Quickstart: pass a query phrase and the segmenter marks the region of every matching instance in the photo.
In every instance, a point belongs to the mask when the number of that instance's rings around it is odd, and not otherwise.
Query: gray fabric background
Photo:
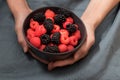
[[[88,56],[73,65],[66,67],[62,68],[58,68],[51,72],[47,71],[47,66],[39,62],[34,59],[29,55],[24,54],[22,49],[18,43],[17,41],[16,34],[14,30],[14,20],[12,15],[7,5],[5,0],[0,0],[0,80],[120,80],[120,30],[120,9],[118,4],[110,13],[109,13],[96,31],[96,42],[94,46],[90,49]],[[77,16],[81,16],[89,2],[89,0],[27,0],[31,8],[34,10],[40,7],[49,6],[57,6],[66,8],[73,11]]]

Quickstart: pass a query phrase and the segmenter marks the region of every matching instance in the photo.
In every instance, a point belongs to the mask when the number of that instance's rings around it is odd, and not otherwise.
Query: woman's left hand
[[[83,21],[86,27],[87,36],[85,41],[78,51],[74,54],[75,55],[71,57],[64,60],[61,60],[53,62],[48,63],[48,70],[51,70],[57,67],[61,67],[74,64],[74,63],[78,61],[86,56],[89,50],[94,43],[95,42],[94,31],[95,30],[93,26],[91,26],[86,23],[84,22],[86,21]]]

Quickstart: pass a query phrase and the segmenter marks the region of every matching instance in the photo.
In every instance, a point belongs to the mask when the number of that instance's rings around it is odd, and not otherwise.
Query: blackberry
[[[66,17],[65,16],[61,14],[57,14],[54,18],[56,24],[60,24],[59,25],[63,23],[64,21],[65,23]]]
[[[51,40],[51,42],[55,44],[59,44],[60,42],[60,32],[57,32],[53,34]]]
[[[50,41],[50,36],[46,34],[44,34],[39,38],[41,39],[41,43],[44,44],[48,44]]]
[[[58,53],[59,51],[58,46],[48,46],[50,45],[46,46],[43,50],[43,51],[53,53]]]
[[[50,33],[53,29],[54,25],[53,27],[53,23],[51,19],[45,19],[44,23],[43,23],[45,28],[47,31],[47,33]]]
[[[33,20],[34,20],[40,23],[44,22],[45,18],[45,15],[42,13],[38,13],[33,16]]]
[[[66,26],[66,30],[67,29],[69,33],[74,33],[76,30],[76,26],[73,24],[69,24]]]
[[[59,14],[63,14],[66,18],[71,16],[71,13],[68,11],[64,9],[59,9],[58,12]]]

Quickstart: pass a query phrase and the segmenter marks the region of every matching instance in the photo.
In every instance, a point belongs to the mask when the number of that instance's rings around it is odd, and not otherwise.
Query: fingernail
[[[49,62],[48,69],[50,72],[53,68],[53,64],[52,66],[53,62],[51,62],[50,64]]]
[[[27,52],[27,48],[25,46],[23,49],[25,53]]]

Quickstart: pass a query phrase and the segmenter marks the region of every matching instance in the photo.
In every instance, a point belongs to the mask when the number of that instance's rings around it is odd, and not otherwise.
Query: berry
[[[70,39],[70,44],[74,46],[76,46],[78,43],[78,38],[77,40],[76,36],[71,36]]]
[[[38,37],[34,37],[30,39],[30,43],[34,46],[38,48],[41,44],[40,38]]]
[[[71,22],[64,22],[63,24],[63,28],[67,29],[66,28],[66,26],[69,24],[71,24]]]
[[[69,23],[73,24],[73,20],[72,17],[68,17],[67,19],[66,17],[66,22],[71,22]]]
[[[47,9],[45,13],[45,16],[48,17],[49,17],[53,18],[55,15],[55,14],[52,10],[48,9]]]
[[[67,45],[63,44],[62,44],[58,45],[58,47],[60,52],[64,52],[67,51]]]
[[[48,44],[50,41],[50,36],[46,34],[44,34],[39,38],[41,39],[41,43],[44,44]]]
[[[54,24],[54,18],[50,17],[46,17],[46,19],[51,19]]]
[[[35,30],[36,28],[37,26],[38,28],[39,24],[37,21],[31,21],[30,24],[31,29]]]
[[[53,53],[58,53],[59,51],[59,50],[58,46],[48,46],[50,45],[46,46],[43,50],[43,51]]]
[[[61,34],[60,41],[60,42],[64,44],[68,44],[70,41],[69,37],[67,36],[62,36]]]
[[[69,32],[65,29],[61,29],[60,32],[61,35],[64,36],[69,36]]]
[[[54,19],[56,24],[63,24],[61,23],[65,22],[66,18],[64,15],[58,14],[54,17]]]
[[[35,30],[35,35],[38,37],[42,36],[41,35],[46,33],[47,32],[43,25],[38,26]]]
[[[60,26],[59,25],[55,25],[54,23],[54,29],[53,27],[52,33],[59,32],[60,30]]]
[[[73,24],[69,24],[66,26],[66,30],[67,29],[69,33],[73,33],[76,32],[76,26]]]
[[[43,24],[44,24],[44,26],[48,33],[50,33],[52,31],[53,27],[53,23],[51,19],[46,19]]]
[[[60,42],[60,34],[61,33],[57,32],[53,34],[51,40],[51,42],[55,44],[59,44]]]
[[[77,30],[74,34],[73,32],[73,36],[74,36],[78,39],[82,38],[81,37],[81,35],[80,30]]]
[[[33,16],[33,20],[39,22],[40,23],[44,22],[45,18],[45,15],[42,13],[38,13]]]
[[[71,45],[68,45],[67,47],[68,51],[70,51],[74,49],[75,48]]]
[[[40,51],[44,51],[43,50],[46,46],[47,45],[42,44],[39,49]]]
[[[35,37],[35,33],[30,27],[27,31],[27,37],[29,41],[32,37]]]
[[[59,9],[58,12],[58,14],[62,14],[66,17],[70,17],[71,15],[71,13],[64,9]]]

